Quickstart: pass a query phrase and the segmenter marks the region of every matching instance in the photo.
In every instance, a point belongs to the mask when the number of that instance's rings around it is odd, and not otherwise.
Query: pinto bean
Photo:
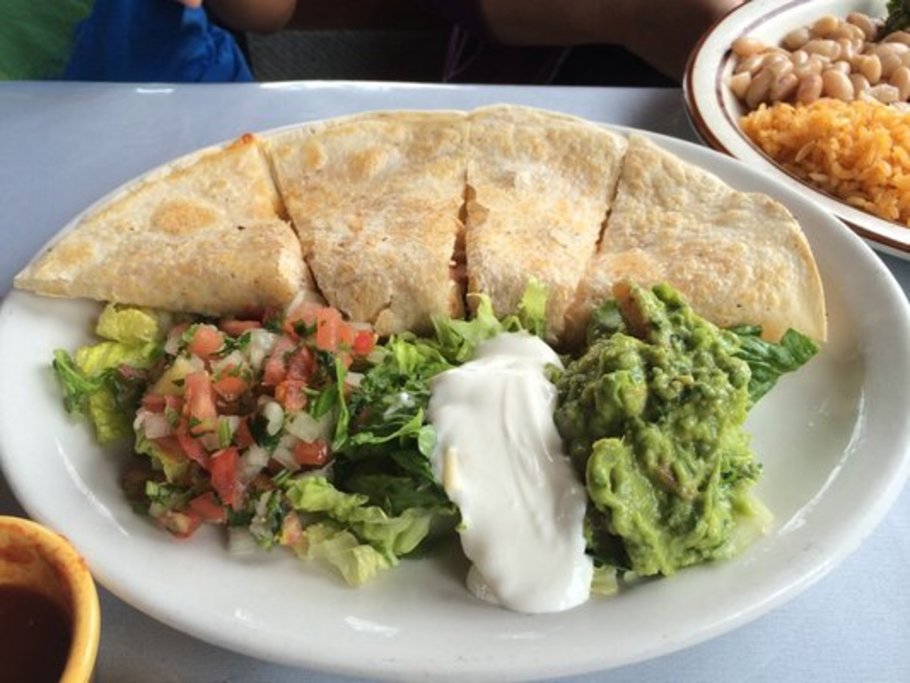
[[[827,96],[845,101],[851,101],[854,97],[854,89],[852,84],[847,75],[841,70],[831,68],[824,71],[822,75],[823,87],[823,93]]]
[[[810,104],[821,97],[823,86],[822,76],[814,73],[801,78],[796,91],[796,101],[802,104]]]
[[[734,53],[741,58],[745,58],[762,52],[765,48],[765,44],[754,38],[746,36],[742,36],[733,41],[731,47]]]

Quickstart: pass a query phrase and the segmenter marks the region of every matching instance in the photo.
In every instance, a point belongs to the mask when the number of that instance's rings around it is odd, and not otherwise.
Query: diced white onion
[[[317,420],[304,411],[300,411],[293,416],[288,422],[285,428],[288,433],[303,441],[310,442],[319,439],[326,439],[331,432],[332,426],[332,416],[330,413]]]
[[[144,435],[149,439],[155,439],[168,436],[174,432],[164,413],[155,413],[146,411],[137,416],[137,422],[141,419],[141,425]]]
[[[182,335],[185,329],[181,329],[178,334],[177,328],[172,328],[168,333],[164,349],[165,353],[173,356],[177,354],[181,341]]]
[[[261,328],[255,328],[250,331],[250,341],[247,347],[247,352],[251,366],[258,371],[261,367],[267,355],[271,352],[278,337],[278,335]]]
[[[281,405],[275,401],[268,401],[264,406],[262,410],[263,415],[268,422],[266,428],[268,435],[273,436],[279,433],[283,425],[284,417],[284,411]]]
[[[205,361],[198,356],[194,354],[189,354],[189,363],[193,371],[202,371],[206,370]]]
[[[240,478],[246,484],[253,480],[266,466],[270,457],[267,451],[259,445],[255,443],[245,451],[241,457],[241,465]]]
[[[296,437],[289,435],[284,435],[281,439],[271,455],[271,458],[275,460],[284,467],[292,471],[298,470],[300,466],[294,457],[292,449],[296,441]]]
[[[224,358],[215,360],[211,362],[211,366],[214,373],[220,373],[229,369],[242,367],[244,360],[243,354],[238,350],[234,350]]]
[[[345,384],[353,388],[358,388],[362,381],[364,376],[363,373],[349,371],[345,377]]]
[[[259,549],[255,539],[248,529],[244,527],[230,527],[228,530],[228,549],[230,554],[236,556],[244,556],[256,553]]]

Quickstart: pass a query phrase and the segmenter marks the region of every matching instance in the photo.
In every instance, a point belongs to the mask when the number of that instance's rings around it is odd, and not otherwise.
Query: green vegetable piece
[[[338,570],[349,585],[358,586],[372,579],[379,573],[394,566],[397,561],[378,551],[370,545],[360,542],[354,534],[330,522],[323,522],[310,525],[305,530],[306,543],[301,553],[306,559],[327,561]]]
[[[794,371],[809,361],[819,350],[818,346],[809,338],[791,329],[786,332],[778,343],[769,342],[762,339],[760,327],[736,327],[730,330],[739,337],[740,346],[733,354],[748,363],[751,373],[749,384],[750,401],[753,405],[772,389],[778,380],[783,374]]]
[[[542,339],[546,338],[546,323],[547,319],[546,312],[548,297],[548,290],[545,284],[533,277],[529,282],[519,304],[517,312],[518,322],[523,329]]]
[[[594,569],[591,585],[591,595],[608,596],[616,594],[619,588],[617,574],[617,570],[613,567],[606,565],[594,566]]]
[[[138,345],[159,340],[162,335],[162,329],[156,316],[142,309],[130,307],[125,308],[109,303],[103,310],[96,324],[96,333],[103,338],[130,345]]]
[[[119,403],[113,390],[108,387],[104,387],[88,396],[87,409],[87,414],[94,426],[99,443],[103,445],[122,439],[130,437],[132,433],[132,424],[129,413],[125,412]]]
[[[163,471],[166,481],[173,484],[186,482],[189,472],[189,460],[184,457],[170,454],[152,441],[138,433],[134,447],[136,453],[147,455],[151,459],[153,469]]]
[[[885,22],[883,30],[883,35],[889,34],[895,31],[907,29],[910,25],[910,0],[889,0],[886,7],[888,13]]]
[[[360,539],[368,542],[391,559],[412,552],[428,534],[433,513],[417,508],[409,508],[400,515],[390,516],[378,506],[367,505],[367,496],[340,492],[325,477],[304,477],[294,481],[285,493],[295,509],[305,512],[324,512],[335,521],[346,525]]]

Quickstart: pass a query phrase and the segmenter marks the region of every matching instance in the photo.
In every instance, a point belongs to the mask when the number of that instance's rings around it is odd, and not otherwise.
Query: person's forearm
[[[629,26],[628,14],[630,6],[629,0],[538,0],[531,2],[524,0],[475,0],[493,37],[502,43],[516,45],[572,45],[623,42],[618,27]]]
[[[270,33],[285,28],[293,16],[298,0],[205,0],[205,6],[209,9],[228,27],[240,31],[256,33]]]
[[[743,0],[625,0],[475,0],[493,37],[502,43],[516,45],[550,45],[613,44],[625,47],[671,77],[680,79],[690,51],[704,31],[716,20]]]

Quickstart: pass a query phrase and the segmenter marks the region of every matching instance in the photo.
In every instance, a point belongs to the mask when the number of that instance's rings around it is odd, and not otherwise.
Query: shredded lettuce
[[[140,345],[144,343],[157,341],[160,337],[164,328],[161,320],[157,314],[142,309],[131,307],[122,307],[114,304],[110,304],[104,308],[96,325],[96,334],[103,338],[129,345]]]
[[[161,327],[157,318],[141,310],[107,305],[99,318],[96,331],[105,341],[78,349],[72,357],[64,350],[55,350],[53,368],[64,393],[64,405],[71,414],[87,417],[93,425],[99,442],[105,444],[131,435],[135,403],[138,399],[140,388],[137,375],[119,371],[123,366],[142,371],[149,367],[160,354]]]
[[[298,555],[309,560],[325,560],[338,570],[349,585],[358,586],[372,579],[379,573],[395,565],[388,557],[368,544],[362,543],[354,534],[337,524],[328,521],[314,524],[307,527],[304,533],[304,543],[296,550]]]
[[[325,559],[338,569],[349,584],[358,585],[371,578],[381,570],[395,566],[401,557],[414,551],[427,536],[434,516],[431,511],[418,507],[409,507],[397,515],[389,515],[380,507],[370,504],[367,495],[341,492],[324,477],[306,476],[290,482],[285,494],[294,510],[304,513],[321,513],[325,517],[305,527],[302,556],[312,559]]]
[[[777,343],[765,341],[761,337],[761,328],[754,326],[740,326],[729,330],[739,337],[739,348],[733,355],[747,362],[751,371],[751,377],[748,388],[751,402],[753,405],[772,389],[782,375],[796,370],[810,360],[820,349],[810,338],[790,328]]]
[[[437,318],[433,320],[437,346],[440,352],[449,362],[459,364],[466,362],[473,356],[477,345],[504,332],[527,331],[542,338],[546,337],[546,317],[547,287],[539,281],[532,279],[528,284],[520,302],[516,313],[500,319],[496,317],[491,300],[484,294],[475,295],[477,303],[473,318],[466,320],[447,318]]]
[[[309,476],[296,479],[287,489],[286,494],[294,509],[304,512],[322,512],[334,521],[344,524],[360,539],[371,544],[393,562],[400,556],[412,552],[428,534],[432,514],[419,508],[408,508],[397,516],[391,516],[379,507],[368,504],[369,499],[367,495],[345,493],[337,489],[324,477]]]

